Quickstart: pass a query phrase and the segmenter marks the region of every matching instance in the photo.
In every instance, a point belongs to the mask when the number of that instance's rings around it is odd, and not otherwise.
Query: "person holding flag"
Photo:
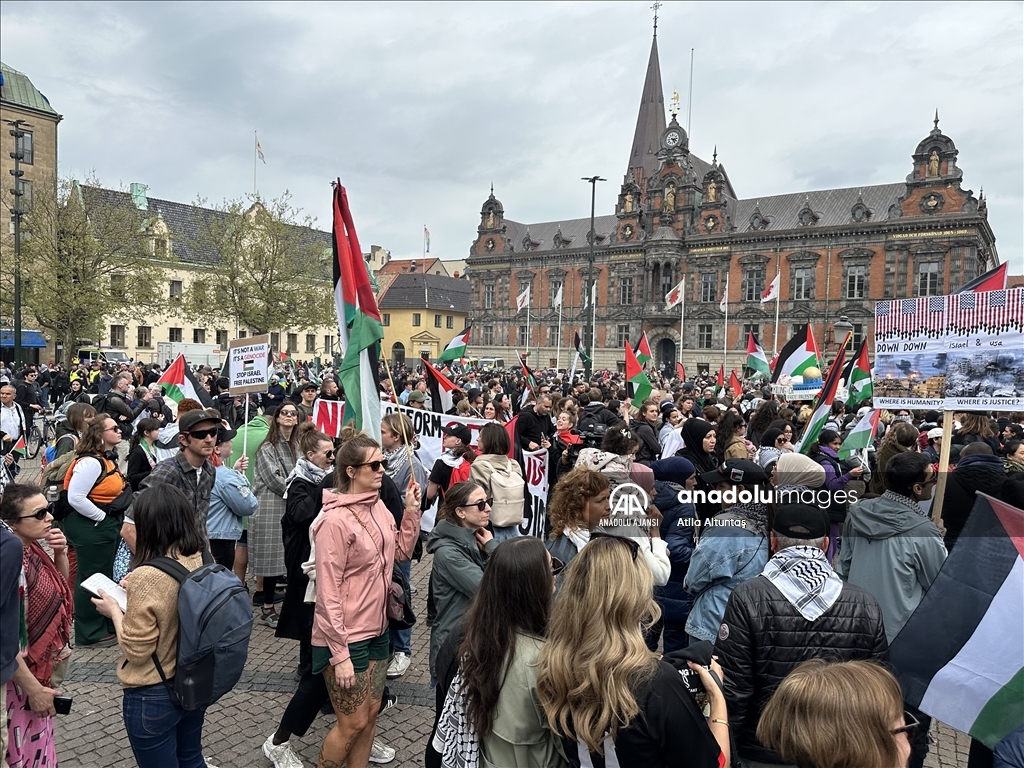
[[[768,361],[763,349],[759,343],[752,330],[748,334],[747,353],[747,357],[745,363],[745,367],[750,369],[755,372],[752,378],[757,378],[762,377],[766,379],[770,377],[771,373]]]
[[[25,415],[19,404],[15,402],[17,391],[15,386],[6,383],[0,389],[0,452],[3,456],[3,463],[12,478],[17,475],[20,470],[18,463],[19,456],[16,452],[19,442],[22,444],[20,450],[24,451],[24,439],[27,431]]]

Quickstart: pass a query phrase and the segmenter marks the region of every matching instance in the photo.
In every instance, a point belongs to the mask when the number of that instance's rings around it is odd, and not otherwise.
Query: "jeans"
[[[201,742],[205,708],[186,712],[173,702],[166,687],[162,684],[124,689],[123,708],[123,717],[130,744],[139,768],[205,768]]]
[[[519,525],[514,525],[512,526],[492,526],[493,530],[493,536],[496,541],[500,542],[520,536]]]
[[[394,631],[391,634],[394,652],[401,652],[411,657],[411,627],[409,629]],[[411,561],[397,562],[398,567],[406,577],[407,581],[411,579]]]

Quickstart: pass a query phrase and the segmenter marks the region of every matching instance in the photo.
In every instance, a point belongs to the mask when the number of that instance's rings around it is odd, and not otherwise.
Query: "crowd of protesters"
[[[348,426],[337,438],[310,422],[317,402],[345,399],[332,370],[295,362],[278,367],[265,394],[238,398],[214,369],[195,369],[199,400],[171,400],[157,383],[162,366],[97,362],[66,372],[59,366],[0,371],[0,425],[7,485],[0,503],[0,687],[6,699],[5,755],[9,767],[57,765],[53,720],[73,646],[118,646],[127,736],[139,766],[210,766],[201,742],[205,708],[185,712],[168,693],[151,658],[173,677],[179,628],[170,576],[142,564],[169,555],[191,572],[208,559],[235,573],[251,590],[255,619],[297,645],[300,685],[261,750],[277,768],[301,768],[290,738],[302,738],[321,713],[334,717],[318,765],[358,767],[395,760],[381,714],[396,702],[386,683],[405,674],[414,656],[425,657],[436,692],[436,717],[423,759],[431,766],[881,766],[922,766],[929,747],[929,717],[906,704],[889,663],[888,648],[930,586],[965,525],[979,490],[1024,508],[1024,413],[958,413],[947,436],[938,412],[882,412],[875,442],[860,458],[840,459],[842,440],[871,409],[837,406],[811,446],[799,451],[811,404],[780,401],[754,380],[726,396],[705,376],[686,382],[653,375],[654,393],[637,407],[628,400],[623,375],[606,371],[572,382],[558,371],[455,371],[451,415],[486,420],[476,441],[460,421],[445,425],[441,457],[424,467],[411,419],[397,411],[383,417],[380,443]],[[549,490],[544,538],[522,535],[523,452],[548,453]],[[59,417],[54,455],[37,480],[18,473],[17,440],[49,409]],[[380,398],[416,409],[437,410],[425,372],[400,366],[381,375]],[[430,647],[411,647],[411,569],[426,553],[430,570],[425,612]],[[85,591],[83,581],[97,572],[126,585],[127,607]],[[1019,732],[991,753],[972,748],[972,765],[1008,765],[1003,754],[1022,749]],[[949,471],[942,509],[930,509],[944,441],[948,443]],[[641,512],[616,518],[609,501],[620,492],[640,495]],[[237,445],[242,431],[259,437],[248,456]],[[63,491],[67,515],[53,519]]]

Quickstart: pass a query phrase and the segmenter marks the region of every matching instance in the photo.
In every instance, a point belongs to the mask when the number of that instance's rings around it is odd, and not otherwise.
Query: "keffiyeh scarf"
[[[321,469],[304,457],[297,461],[293,470],[288,476],[286,480],[286,489],[283,498],[287,499],[291,484],[297,479],[303,480],[317,486],[321,483],[324,477],[331,471],[326,469]]]
[[[445,768],[477,768],[480,762],[479,743],[475,730],[466,717],[465,709],[464,682],[460,672],[456,672],[446,697],[445,701],[432,742],[434,749],[441,754],[441,765]]]
[[[842,581],[829,564],[824,552],[817,548],[806,546],[794,546],[779,551],[768,561],[762,573],[808,621],[813,621],[829,610],[839,597],[842,590]]]

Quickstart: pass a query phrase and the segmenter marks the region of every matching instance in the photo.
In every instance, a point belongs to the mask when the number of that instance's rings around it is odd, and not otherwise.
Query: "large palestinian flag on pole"
[[[903,689],[905,700],[929,715],[967,734],[992,748],[1009,733],[1024,725],[1024,617],[1021,600],[1024,593],[1024,511],[979,492],[974,507],[957,543],[919,605],[890,647],[890,657]]]
[[[627,391],[633,405],[639,408],[642,404],[651,395],[653,387],[643,370],[642,366],[628,341],[625,345],[625,352]]]
[[[976,293],[987,292],[1006,289],[1008,261],[993,269],[983,274],[963,285],[956,293],[972,292]]]
[[[837,358],[831,368],[815,404],[815,408],[808,422],[801,440],[796,449],[798,453],[808,454],[811,447],[816,444],[819,436],[830,416],[832,406],[837,391],[843,365],[846,344],[844,343],[839,350]]]
[[[754,377],[762,376],[766,378],[770,376],[770,370],[767,358],[753,331],[750,331],[748,336],[747,353],[747,357],[745,363],[745,367],[749,368],[755,372]]]
[[[641,366],[643,366],[653,358],[652,352],[649,343],[646,332],[642,332],[641,338],[634,349],[634,353]]]
[[[422,360],[427,377],[427,385],[430,393],[432,409],[439,413],[446,413],[453,408],[453,393],[457,388],[452,381],[445,376],[426,360]]]
[[[440,356],[437,361],[439,363],[449,361],[458,360],[466,356],[466,353],[471,326],[467,326],[463,331],[452,339]]]
[[[345,189],[339,181],[334,184],[333,205],[334,294],[340,341],[343,357],[339,372],[346,403],[344,421],[354,421],[356,428],[379,440],[381,413],[378,363],[380,342],[383,338],[383,325],[355,229]]]
[[[820,367],[819,354],[809,323],[798,332],[787,342],[779,353],[772,377],[772,383],[777,383],[783,375],[802,375],[808,367]]]
[[[193,375],[186,362],[184,354],[180,354],[164,372],[156,383],[162,387],[165,395],[177,403],[184,399],[188,398],[198,401],[206,408],[214,406],[212,396],[198,382]]]
[[[879,409],[873,409],[860,419],[842,443],[838,455],[840,460],[845,461],[855,454],[869,447],[875,436],[880,414]]]
[[[872,375],[867,346],[867,339],[863,339],[857,353],[843,371],[842,377],[848,392],[846,405],[854,406],[872,397],[873,393]]]

